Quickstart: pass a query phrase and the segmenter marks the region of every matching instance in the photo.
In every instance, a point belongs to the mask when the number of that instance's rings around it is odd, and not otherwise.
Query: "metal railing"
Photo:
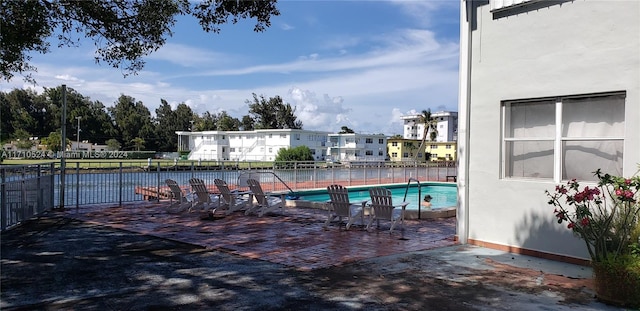
[[[61,185],[61,173],[60,162],[34,166],[1,166],[2,182],[2,230],[19,222],[51,208],[79,208],[84,205],[101,204],[111,204],[120,206],[127,202],[159,199],[166,189],[165,180],[172,179],[183,185],[188,185],[189,179],[195,177],[203,179],[207,185],[213,186],[216,178],[224,180],[231,186],[240,187],[239,177],[243,174],[254,173],[267,191],[297,192],[303,190],[326,188],[329,184],[341,184],[345,186],[403,183],[411,179],[423,181],[447,181],[447,176],[457,175],[457,168],[455,162],[403,163],[352,163],[348,165],[322,162],[279,162],[275,163],[255,162],[227,162],[181,161],[173,163],[169,161],[129,161],[115,162],[94,160],[67,163],[64,173],[64,186]]]
[[[24,221],[51,209],[54,207],[54,189],[55,183],[54,178],[55,174],[54,169],[54,165],[52,164],[0,166],[0,228],[2,231]]]

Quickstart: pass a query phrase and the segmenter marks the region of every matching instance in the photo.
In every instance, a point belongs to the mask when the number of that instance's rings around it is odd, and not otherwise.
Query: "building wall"
[[[442,142],[451,141],[457,141],[458,112],[446,111],[440,111],[438,112],[433,112],[431,117],[437,119],[437,132],[436,141]],[[403,138],[410,139],[422,140],[424,132],[424,123],[420,122],[421,115],[408,115],[402,117],[403,121]],[[427,134],[427,140],[430,140],[430,131]]]
[[[189,160],[221,160],[254,161],[274,161],[280,149],[293,148],[300,146],[307,146],[312,150],[315,160],[320,161],[324,160],[327,132],[286,129],[272,129],[268,130],[242,131],[215,131],[193,132],[175,132],[179,137],[179,146],[188,147],[191,152],[189,156]],[[188,140],[188,144],[183,142]]]
[[[383,134],[370,134],[346,133],[344,134],[328,134],[327,143],[327,160],[334,161],[385,161],[386,157],[387,139]]]
[[[626,91],[623,175],[629,176],[637,171],[640,160],[640,51],[640,1],[586,1],[538,1],[494,14],[488,2],[472,2],[469,22],[471,30],[468,90],[465,85],[461,90],[461,94],[469,93],[468,118],[464,131],[468,139],[460,150],[468,165],[459,188],[464,198],[459,214],[467,217],[460,222],[469,240],[491,243],[580,258],[589,258],[583,242],[572,236],[571,232],[555,222],[553,208],[548,205],[544,190],[553,190],[556,183],[552,180],[515,180],[501,177],[501,101],[508,100],[616,91]],[[461,105],[467,105],[466,98],[461,98]],[[466,19],[463,12],[462,25]]]

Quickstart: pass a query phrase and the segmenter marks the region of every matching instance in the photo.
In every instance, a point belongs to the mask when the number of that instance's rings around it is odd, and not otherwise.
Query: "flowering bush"
[[[633,233],[639,227],[640,209],[639,197],[640,183],[640,176],[626,178],[604,174],[598,169],[594,174],[598,179],[598,186],[580,188],[580,184],[575,179],[570,181],[565,185],[557,185],[554,192],[544,191],[550,199],[547,203],[555,207],[554,213],[559,224],[566,223],[568,228],[585,241],[591,258],[593,262],[601,262],[607,259],[614,259],[621,255],[634,255],[640,243]]]

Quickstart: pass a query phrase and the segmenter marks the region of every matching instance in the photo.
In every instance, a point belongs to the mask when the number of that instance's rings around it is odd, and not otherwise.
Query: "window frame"
[[[555,183],[560,183],[567,180],[562,177],[565,167],[566,158],[564,160],[566,142],[587,141],[594,141],[609,142],[620,141],[623,145],[621,162],[623,167],[624,145],[626,133],[621,136],[585,136],[579,137],[567,136],[563,136],[563,105],[568,101],[576,99],[580,99],[604,97],[623,97],[623,116],[622,123],[626,122],[625,110],[627,105],[626,98],[626,91],[615,91],[611,92],[607,92],[573,95],[511,100],[502,100],[500,108],[501,113],[500,162],[500,179],[528,180],[551,181]],[[508,171],[507,166],[509,165],[508,161],[511,154],[507,154],[508,150],[508,142],[552,142],[553,148],[553,165],[551,178],[547,177],[528,177],[514,176],[512,171],[511,176],[507,176]],[[552,102],[554,106],[554,136],[508,137],[507,133],[510,129],[511,112],[510,107],[515,104],[523,104],[542,103],[545,102]],[[584,180],[590,182],[594,180]],[[624,123],[622,127],[624,130]]]

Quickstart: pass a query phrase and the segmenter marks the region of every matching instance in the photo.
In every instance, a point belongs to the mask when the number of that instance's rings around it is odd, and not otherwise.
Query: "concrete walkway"
[[[390,234],[383,228],[368,232],[357,226],[346,232],[335,223],[324,229],[325,212],[317,210],[292,208],[280,214],[262,217],[246,216],[240,213],[213,220],[201,220],[198,213],[169,214],[165,212],[166,203],[138,203],[121,207],[93,206],[53,213],[2,234],[2,252],[0,310],[376,310],[620,310],[599,303],[594,299],[590,268],[476,247],[456,245],[453,239],[455,219],[407,221],[403,229]]]

